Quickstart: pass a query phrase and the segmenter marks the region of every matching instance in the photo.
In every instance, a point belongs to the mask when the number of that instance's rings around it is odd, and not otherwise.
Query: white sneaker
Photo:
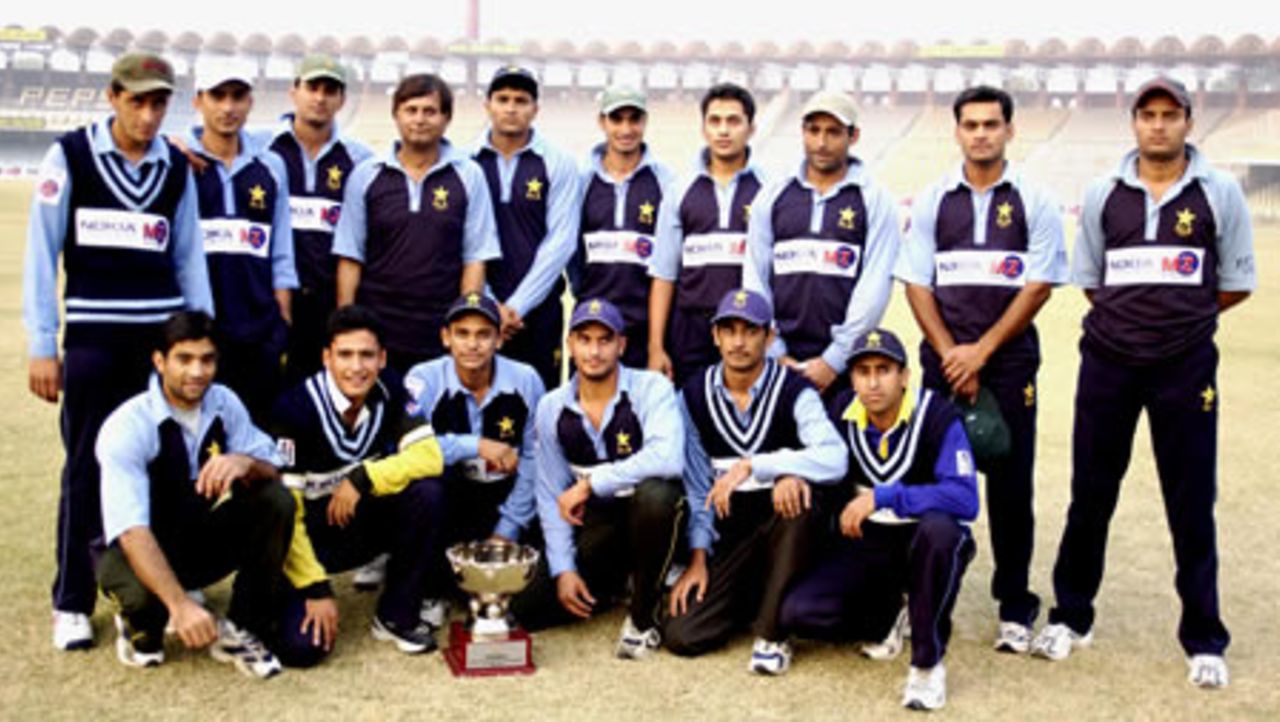
[[[905,639],[910,636],[910,628],[908,608],[903,606],[885,638],[880,643],[863,644],[860,649],[861,653],[868,658],[877,661],[888,661],[896,658],[901,652],[905,645]]]
[[[940,662],[931,668],[927,669],[921,669],[914,666],[910,668],[903,695],[902,706],[914,710],[925,711],[941,709],[945,705],[946,699],[946,673],[944,665]]]
[[[1093,639],[1092,631],[1083,635],[1078,634],[1065,624],[1057,623],[1045,625],[1031,643],[1031,652],[1032,656],[1054,661],[1065,660],[1070,654],[1073,648],[1089,647]]]
[[[249,631],[241,628],[228,619],[221,619],[218,624],[219,637],[210,648],[210,655],[219,662],[234,663],[237,669],[247,676],[262,679],[267,679],[283,672],[282,665],[265,644]]]
[[[449,619],[450,605],[448,600],[436,598],[437,599],[424,599],[420,611],[420,621],[434,630],[442,629]]]
[[[62,651],[87,650],[93,646],[93,632],[89,616],[84,614],[54,610],[52,616],[52,635],[54,647]]]
[[[1019,623],[1002,621],[999,625],[994,645],[994,649],[999,652],[1018,654],[1024,654],[1029,651],[1031,644],[1031,629],[1027,626]]]
[[[126,666],[145,668],[160,666],[164,661],[164,652],[162,647],[155,651],[145,652],[136,648],[134,637],[128,630],[127,624],[120,614],[116,614],[114,620],[117,633],[116,646],[117,659]]]
[[[779,676],[785,674],[789,669],[793,654],[792,647],[788,641],[770,641],[763,638],[757,638],[754,643],[751,657],[748,667],[749,671],[758,674],[772,676]]]
[[[1200,654],[1191,656],[1187,660],[1189,668],[1188,681],[1198,687],[1208,689],[1218,689],[1227,687],[1229,683],[1228,669],[1223,656],[1210,654]]]
[[[386,568],[389,556],[388,554],[382,554],[356,570],[353,579],[353,586],[360,591],[374,591],[384,583]]]
[[[394,643],[398,650],[406,654],[420,654],[429,653],[436,650],[438,644],[434,635],[434,630],[431,626],[420,620],[419,625],[411,629],[400,627],[388,621],[383,620],[375,615],[371,627],[371,634],[375,639]]]
[[[634,625],[629,615],[625,620],[615,649],[616,656],[621,659],[643,659],[656,651],[661,642],[661,636],[657,628],[650,628],[642,631]]]

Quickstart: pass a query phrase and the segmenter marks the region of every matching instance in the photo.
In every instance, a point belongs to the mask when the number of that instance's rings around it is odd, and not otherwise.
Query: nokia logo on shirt
[[[80,223],[80,232],[115,233],[132,235],[140,234],[143,239],[154,242],[158,245],[162,245],[168,240],[168,223],[161,218],[153,223],[142,223],[120,220],[85,220]]]

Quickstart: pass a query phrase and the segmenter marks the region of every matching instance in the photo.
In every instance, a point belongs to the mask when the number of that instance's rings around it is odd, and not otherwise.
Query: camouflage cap
[[[114,62],[111,71],[111,81],[113,85],[118,85],[128,92],[138,94],[161,90],[173,92],[175,82],[175,75],[171,64],[156,53],[126,53]]]
[[[330,79],[346,87],[347,81],[347,73],[345,68],[335,57],[325,54],[312,54],[303,58],[298,67],[296,75],[296,79],[303,82],[319,79]]]

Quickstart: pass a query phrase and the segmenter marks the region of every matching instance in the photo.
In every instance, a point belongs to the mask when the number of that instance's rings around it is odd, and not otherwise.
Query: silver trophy
[[[535,548],[504,541],[488,540],[457,544],[445,551],[459,587],[470,594],[470,613],[467,626],[455,622],[451,628],[449,648],[444,655],[455,675],[488,675],[532,672],[531,637],[509,620],[508,608],[510,597],[524,589],[533,578],[540,554]]]

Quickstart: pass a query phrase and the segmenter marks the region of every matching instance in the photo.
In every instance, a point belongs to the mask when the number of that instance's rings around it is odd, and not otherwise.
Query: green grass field
[[[21,277],[29,186],[0,184],[0,385],[13,403],[0,416],[0,482],[0,585],[9,601],[0,628],[0,719],[295,718],[604,719],[876,718],[910,714],[898,706],[907,657],[885,664],[862,660],[851,647],[800,642],[791,674],[779,679],[757,679],[745,671],[751,641],[744,637],[725,650],[693,661],[662,654],[641,664],[612,659],[612,646],[622,616],[616,611],[579,626],[538,634],[534,651],[540,671],[531,678],[454,680],[439,654],[411,658],[370,640],[367,630],[372,599],[339,582],[342,627],[337,654],[318,670],[291,672],[265,683],[245,678],[201,654],[169,646],[169,662],[157,670],[130,670],[115,662],[108,604],[103,600],[94,619],[100,645],[88,653],[60,653],[51,648],[48,613],[61,450],[55,409],[27,393],[25,342],[20,316]],[[946,717],[961,719],[1275,719],[1280,717],[1280,638],[1275,621],[1280,572],[1274,526],[1280,515],[1273,462],[1280,445],[1280,346],[1273,335],[1280,326],[1278,228],[1260,228],[1256,237],[1261,283],[1257,296],[1227,315],[1217,339],[1224,352],[1219,381],[1222,403],[1219,523],[1222,605],[1234,642],[1229,652],[1233,685],[1222,692],[1206,692],[1190,688],[1175,633],[1178,604],[1173,588],[1172,554],[1145,427],[1141,432],[1112,529],[1107,576],[1099,600],[1094,647],[1058,664],[993,653],[995,607],[988,595],[991,561],[984,520],[975,525],[980,548],[956,606],[954,635],[947,660],[950,686]],[[1068,501],[1070,430],[1082,296],[1070,288],[1057,292],[1040,317],[1045,362],[1041,372],[1037,550],[1032,576],[1035,589],[1051,603],[1050,573]],[[905,301],[896,292],[885,324],[918,341]],[[225,583],[210,595],[215,606],[226,605]]]

